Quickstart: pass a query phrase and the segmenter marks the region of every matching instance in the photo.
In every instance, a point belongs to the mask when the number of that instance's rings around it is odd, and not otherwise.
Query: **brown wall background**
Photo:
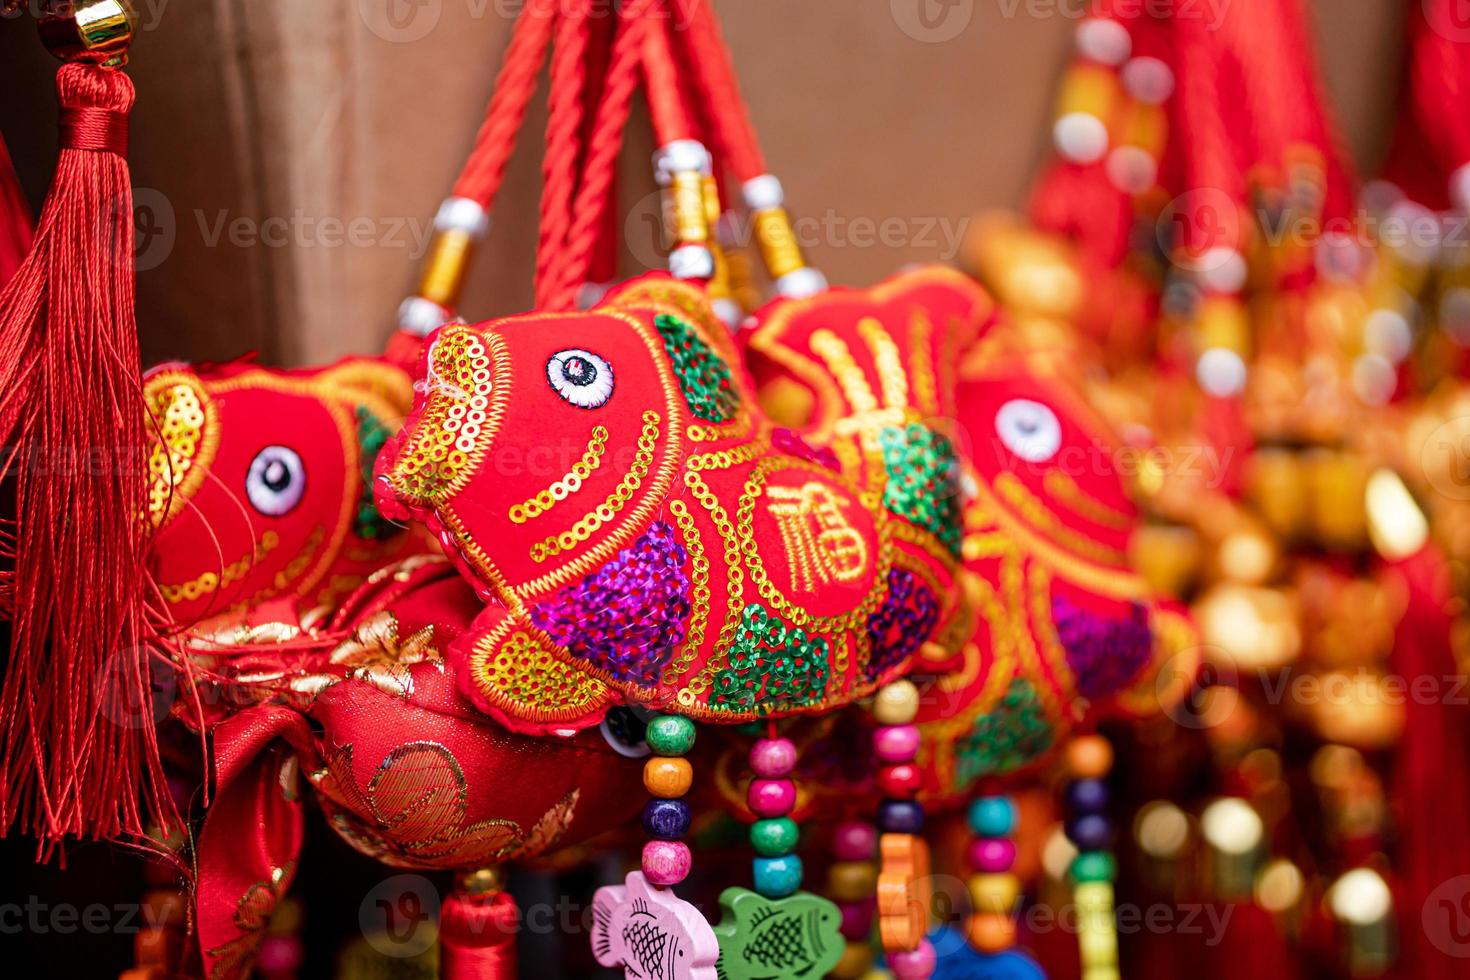
[[[139,88],[131,158],[147,235],[140,256],[139,298],[146,359],[223,359],[254,349],[269,363],[299,364],[377,350],[392,325],[396,305],[413,285],[424,234],[466,153],[482,115],[519,0],[136,0],[144,24],[130,70]],[[1071,47],[1075,0],[716,0],[773,170],[784,179],[793,209],[816,236],[809,255],[835,282],[869,282],[907,261],[948,260],[966,219],[979,208],[1019,205],[1046,144],[1054,83]],[[1376,163],[1397,98],[1402,0],[1312,0],[1323,70],[1351,151],[1368,173]],[[469,317],[511,312],[529,305],[542,115],[531,115],[463,306]],[[22,18],[0,20],[0,126],[30,194],[40,201],[54,156],[53,65]],[[650,139],[641,123],[628,139],[626,201],[643,196]],[[635,246],[649,237],[636,214],[628,226]],[[351,226],[362,240],[337,242]]]

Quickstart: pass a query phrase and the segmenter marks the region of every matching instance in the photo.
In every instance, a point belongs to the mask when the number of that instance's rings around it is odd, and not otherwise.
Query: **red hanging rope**
[[[589,40],[589,0],[563,0],[564,5],[558,17],[550,74],[546,151],[543,161],[543,185],[540,210],[540,226],[536,266],[536,306],[544,308],[553,287],[552,272],[572,221],[571,208],[577,182],[577,169],[582,156],[583,101]]]

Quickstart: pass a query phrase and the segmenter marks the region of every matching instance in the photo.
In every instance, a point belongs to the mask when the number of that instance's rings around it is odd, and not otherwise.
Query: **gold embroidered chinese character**
[[[791,572],[792,591],[813,592],[818,584],[849,583],[860,579],[868,568],[868,548],[861,534],[848,522],[845,511],[850,502],[840,498],[824,483],[812,481],[799,487],[769,486],[766,491],[769,513],[776,519]]]

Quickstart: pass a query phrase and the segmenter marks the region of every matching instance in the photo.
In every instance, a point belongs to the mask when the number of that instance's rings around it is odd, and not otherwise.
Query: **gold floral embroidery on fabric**
[[[818,584],[847,583],[861,579],[868,569],[870,557],[866,542],[848,520],[845,511],[854,501],[839,498],[829,485],[818,481],[810,481],[801,486],[770,486],[766,487],[767,511],[776,521],[791,571],[791,591],[812,593]]]
[[[509,359],[502,339],[494,333],[483,334],[473,328],[456,326],[442,331],[431,348],[425,381],[428,393],[421,416],[398,455],[389,478],[398,494],[428,504],[436,504],[457,494],[479,466],[505,411],[503,396],[498,398],[492,379],[498,375],[502,380],[501,388],[508,391]]]
[[[512,523],[523,524],[549,511],[559,502],[565,500],[580,490],[583,484],[599,467],[604,454],[609,433],[603,425],[593,427],[586,449],[579,460],[573,464],[569,472],[546,488],[509,509],[508,516]]]
[[[152,443],[147,462],[149,476],[148,515],[154,526],[160,526],[175,516],[206,478],[218,445],[218,409],[199,379],[191,374],[170,371],[157,374],[147,380],[144,395]]]
[[[888,407],[901,407],[909,404],[909,390],[900,353],[892,338],[880,321],[873,317],[864,317],[858,323],[859,334],[867,344],[873,356],[882,387],[884,404]]]
[[[877,399],[863,371],[854,358],[847,344],[833,332],[824,328],[813,332],[810,339],[811,349],[825,360],[829,370],[841,387],[851,415],[861,415],[877,411],[878,407]]]
[[[259,948],[259,939],[280,900],[282,885],[291,879],[294,869],[294,862],[289,862],[283,867],[270,868],[270,878],[251,884],[237,901],[233,922],[240,934],[229,942],[209,950],[206,955],[211,962],[210,975],[225,980],[241,980],[251,974]]]
[[[550,536],[530,548],[531,560],[538,563],[573,550],[586,541],[605,524],[611,522],[633,497],[648,474],[656,453],[662,418],[658,412],[649,410],[643,413],[643,427],[637,442],[637,450],[628,471],[603,502],[582,517],[567,531]]]
[[[401,744],[385,757],[365,789],[360,789],[354,775],[351,744],[345,745],[328,755],[325,766],[310,775],[334,829],[359,851],[392,866],[418,868],[468,868],[536,855],[553,846],[572,824],[580,792],[575,788],[545,812],[528,832],[511,820],[493,819],[467,824],[470,788],[462,767],[450,749],[437,742],[426,740]]]

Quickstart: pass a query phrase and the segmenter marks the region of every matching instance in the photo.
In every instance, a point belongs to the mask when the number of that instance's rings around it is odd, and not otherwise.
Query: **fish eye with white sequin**
[[[552,388],[566,401],[576,407],[587,409],[599,408],[606,403],[613,393],[614,383],[613,371],[609,363],[598,355],[582,349],[567,349],[554,354],[547,363],[547,378]]]

